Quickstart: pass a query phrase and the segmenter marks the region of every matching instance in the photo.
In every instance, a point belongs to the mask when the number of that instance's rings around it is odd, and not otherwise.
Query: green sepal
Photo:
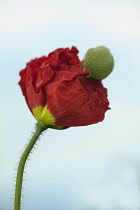
[[[108,48],[107,48],[103,46],[100,46],[96,48],[92,48],[88,50],[85,56],[83,64],[83,70],[86,69],[88,69],[90,73],[89,76],[89,77],[93,79],[100,80],[105,78],[112,72],[114,65],[114,59]]]

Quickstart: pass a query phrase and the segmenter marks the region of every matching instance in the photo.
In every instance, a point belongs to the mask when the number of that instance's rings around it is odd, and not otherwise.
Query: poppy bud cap
[[[99,46],[99,47],[89,49],[86,54],[84,60],[83,65],[83,69],[88,69],[90,73],[89,76],[89,77],[94,79],[99,80],[106,78],[112,71],[114,66],[114,59],[108,48],[107,48],[103,46]]]

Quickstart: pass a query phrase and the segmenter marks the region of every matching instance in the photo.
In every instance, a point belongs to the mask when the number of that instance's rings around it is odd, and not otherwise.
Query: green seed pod
[[[107,48],[103,46],[100,46],[96,48],[92,48],[88,50],[85,56],[83,64],[83,69],[88,69],[90,72],[89,77],[94,79],[99,80],[106,78],[112,71],[114,66],[114,60],[112,54],[110,52]]]

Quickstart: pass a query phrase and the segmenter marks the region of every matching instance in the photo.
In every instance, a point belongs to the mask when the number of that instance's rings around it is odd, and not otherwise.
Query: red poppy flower
[[[103,87],[102,82],[92,79],[88,78],[89,73],[88,70],[82,71],[82,63],[79,59],[77,55],[78,51],[75,46],[70,49],[68,48],[61,48],[56,50],[51,53],[46,57],[37,58],[27,63],[26,68],[20,72],[21,80],[20,78],[19,84],[25,97],[27,103],[29,108],[36,119],[36,120],[41,121],[45,124],[53,127],[58,126],[64,126],[68,127],[75,126],[82,126],[97,123],[103,120],[105,112],[109,109],[108,107],[109,103],[107,97],[107,89]]]

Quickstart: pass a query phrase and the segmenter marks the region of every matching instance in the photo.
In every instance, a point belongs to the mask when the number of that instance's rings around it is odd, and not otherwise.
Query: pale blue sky
[[[15,164],[18,160],[19,154],[34,129],[35,120],[28,109],[19,87],[17,84],[19,80],[18,72],[24,68],[26,63],[31,59],[45,55],[59,47],[70,47],[73,45],[79,49],[79,55],[82,60],[88,48],[104,45],[110,49],[115,59],[115,67],[113,72],[108,78],[103,81],[104,86],[108,88],[108,92],[111,110],[107,112],[105,120],[101,123],[94,125],[84,127],[70,128],[64,131],[48,130],[41,138],[36,149],[31,156],[31,161],[28,162],[27,173],[25,180],[23,195],[23,210],[91,210],[96,206],[101,210],[114,210],[119,207],[122,210],[139,210],[140,206],[139,195],[140,197],[140,135],[139,130],[140,120],[140,84],[139,80],[140,76],[140,2],[136,0],[116,0],[112,1],[102,0],[97,1],[91,0],[69,0],[65,1],[61,0],[39,0],[26,0],[22,1],[12,0],[3,0],[0,4],[0,52],[1,56],[0,60],[1,72],[0,92],[1,100],[0,105],[1,115],[0,170],[0,210],[11,210],[13,201],[10,197],[13,197],[14,183]]]

